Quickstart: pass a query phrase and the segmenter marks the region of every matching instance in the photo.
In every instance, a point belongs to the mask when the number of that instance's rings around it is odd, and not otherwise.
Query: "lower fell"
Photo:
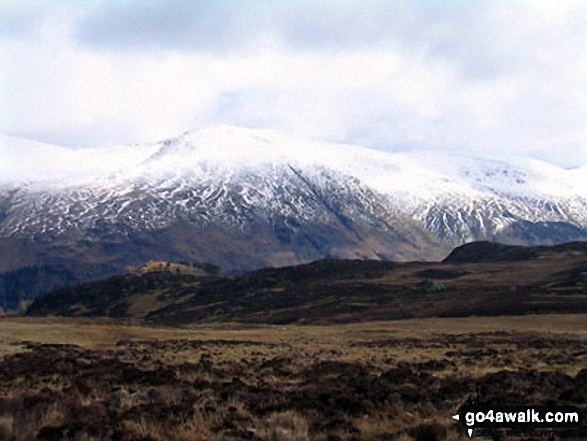
[[[153,264],[102,280],[57,290],[36,299],[26,312],[28,316],[68,316],[134,318],[161,324],[187,324],[217,322],[274,323],[312,323],[319,324],[431,317],[489,316],[587,312],[587,242],[573,242],[559,245],[534,247],[511,246],[485,242],[475,242],[456,248],[441,262],[398,262],[328,259],[297,266],[261,269],[239,275],[221,275],[215,268],[167,263]]]

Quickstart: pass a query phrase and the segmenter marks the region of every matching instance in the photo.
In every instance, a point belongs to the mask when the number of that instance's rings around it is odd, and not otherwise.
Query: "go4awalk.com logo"
[[[564,429],[577,428],[583,424],[583,416],[579,408],[568,406],[493,406],[470,404],[464,404],[452,418],[464,426],[469,436],[473,436],[476,429],[508,429],[518,432],[531,432],[542,429]]]

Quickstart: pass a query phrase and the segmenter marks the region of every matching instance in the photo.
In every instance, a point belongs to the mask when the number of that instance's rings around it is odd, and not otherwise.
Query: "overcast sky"
[[[476,0],[328,1],[196,0],[76,1],[0,0],[0,131],[12,135],[72,147],[152,142],[218,123],[283,130],[304,137],[359,144],[386,150],[439,149],[474,154],[513,154],[537,157],[562,166],[587,165],[587,2],[580,0],[484,1]]]

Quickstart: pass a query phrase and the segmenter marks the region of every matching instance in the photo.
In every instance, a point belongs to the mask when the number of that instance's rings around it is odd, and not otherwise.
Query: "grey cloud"
[[[0,5],[0,36],[11,37],[18,37],[29,34],[41,25],[43,17],[41,11],[29,7],[11,8]]]
[[[123,2],[101,0],[93,7],[86,2],[71,2],[63,22],[72,26],[74,42],[69,42],[70,34],[64,33],[66,42],[82,55],[99,56],[112,60],[113,72],[111,82],[116,87],[119,66],[127,66],[123,60],[127,54],[179,51],[185,54],[204,53],[221,58],[228,53],[247,54],[266,42],[274,43],[281,56],[308,52],[325,58],[338,52],[392,52],[401,55],[407,69],[418,70],[420,62],[428,72],[438,73],[440,88],[446,78],[447,96],[431,97],[439,115],[424,114],[400,101],[389,100],[380,89],[354,91],[351,85],[333,105],[332,115],[324,115],[324,123],[340,121],[340,128],[333,124],[331,140],[356,142],[376,147],[399,149],[426,147],[487,150],[525,149],[531,151],[533,142],[551,143],[566,152],[581,152],[581,144],[570,135],[583,127],[584,113],[580,109],[581,73],[580,43],[585,35],[585,5],[561,22],[543,26],[537,25],[536,10],[519,2],[443,1],[409,0],[319,1],[278,2],[266,0],[167,1],[161,0],[138,0]],[[313,86],[297,89],[289,84],[265,84],[254,79],[248,84],[219,79],[218,100],[191,116],[181,115],[193,128],[219,122],[304,131],[303,123],[294,117],[306,113],[304,106],[313,107],[321,91]],[[93,123],[74,118],[67,124],[61,116],[52,121],[51,108],[61,109],[66,99],[77,100],[65,87],[57,85],[54,102],[46,104],[44,116],[39,113],[39,128],[28,134],[30,124],[14,123],[14,130],[34,138],[67,145],[94,145],[114,139],[129,140],[155,119],[142,117],[140,110],[128,112],[128,121],[111,121],[92,109],[85,109]],[[510,102],[497,111],[497,125],[486,129],[460,95],[466,95],[469,88],[492,89],[492,78],[511,75],[515,84]],[[6,14],[0,4],[0,35],[29,35],[43,23],[57,27],[62,21],[47,19],[59,9],[52,2],[51,7],[34,9],[18,6]],[[35,89],[37,97],[54,89],[41,74],[32,81],[20,76],[13,81],[23,90]],[[155,88],[166,79],[152,80],[148,74],[144,93],[146,103],[159,103],[149,99],[149,88]],[[30,120],[28,110],[10,115],[13,120]],[[42,56],[36,66],[30,65],[32,73],[46,64]],[[126,96],[111,97],[113,108]],[[511,15],[499,8],[504,5],[511,8]],[[13,58],[28,58],[19,51]],[[437,77],[427,77],[425,81],[434,82]],[[88,68],[88,79],[95,73]]]
[[[102,49],[135,51],[139,50],[162,49],[211,53],[231,51],[246,52],[269,40],[291,51],[315,51],[325,53],[352,50],[381,49],[422,54],[430,60],[446,60],[461,70],[462,74],[477,80],[509,73],[532,64],[533,51],[528,52],[528,44],[535,44],[536,35],[519,36],[514,40],[510,35],[517,35],[516,22],[507,23],[492,11],[497,3],[475,2],[433,2],[421,0],[391,2],[382,0],[335,2],[310,2],[304,1],[278,4],[262,0],[242,2],[230,0],[187,2],[156,1],[119,4],[106,2],[78,24],[77,37],[84,44]],[[522,8],[520,14],[532,14]]]
[[[127,3],[122,5],[106,3],[91,13],[79,24],[77,35],[80,41],[90,46],[120,49],[143,47],[158,47],[197,51],[213,51],[234,48],[241,49],[257,43],[262,39],[272,38],[294,50],[349,49],[376,45],[387,41],[397,33],[399,27],[405,27],[405,7],[391,6],[386,2],[298,2],[277,4],[273,2],[260,0],[244,2],[221,0],[214,2],[167,2],[162,0],[146,3]],[[390,19],[397,16],[398,20],[390,26]]]
[[[415,54],[431,61],[447,62],[458,69],[465,77],[480,80],[538,68],[536,59],[542,49],[547,48],[560,32],[575,34],[576,41],[581,41],[587,21],[587,6],[578,6],[562,29],[543,32],[540,28],[529,33],[517,28],[536,21],[536,11],[530,8],[506,2],[405,0],[401,1],[371,0],[274,2],[269,0],[168,1],[162,0],[116,2],[105,0],[92,7],[90,3],[69,5],[76,13],[73,24],[76,39],[85,46],[100,50],[136,52],[158,50],[172,50],[210,54],[247,53],[268,42],[293,52],[308,51],[329,54],[341,51],[379,49]],[[9,8],[0,6],[0,35],[19,35],[29,33],[40,25],[52,9],[48,7],[21,6]],[[502,7],[510,8],[515,19],[509,20]],[[578,46],[569,51],[580,51]]]
[[[89,15],[78,24],[77,37],[83,43],[93,47],[122,50],[159,49],[172,49],[186,51],[213,52],[243,48],[247,43],[247,38],[255,28],[255,22],[244,19],[248,12],[243,2],[182,2],[178,3],[160,2],[141,3],[131,4],[106,4]]]

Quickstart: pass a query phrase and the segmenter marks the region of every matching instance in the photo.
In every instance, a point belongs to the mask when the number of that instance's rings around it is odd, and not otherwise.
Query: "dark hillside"
[[[507,245],[484,241],[465,244],[454,249],[443,261],[445,263],[464,263],[487,262],[511,262],[535,259],[539,258],[551,253],[561,254],[568,253],[577,253],[582,254],[587,257],[587,242],[583,241],[579,241],[571,242],[549,246],[540,246],[532,247],[513,245]]]
[[[467,244],[457,249],[442,263],[415,262],[411,263],[327,259],[303,265],[279,268],[269,268],[233,276],[208,276],[184,274],[173,271],[158,271],[120,276],[56,291],[36,300],[28,310],[29,315],[132,317],[170,324],[193,323],[212,321],[235,321],[265,323],[313,322],[318,323],[382,320],[437,316],[508,315],[587,312],[587,261],[586,244],[578,242],[550,247],[531,248],[485,243]]]
[[[442,261],[445,263],[464,263],[487,262],[520,261],[532,259],[537,256],[537,249],[524,246],[507,245],[483,241],[469,243],[456,248]]]

